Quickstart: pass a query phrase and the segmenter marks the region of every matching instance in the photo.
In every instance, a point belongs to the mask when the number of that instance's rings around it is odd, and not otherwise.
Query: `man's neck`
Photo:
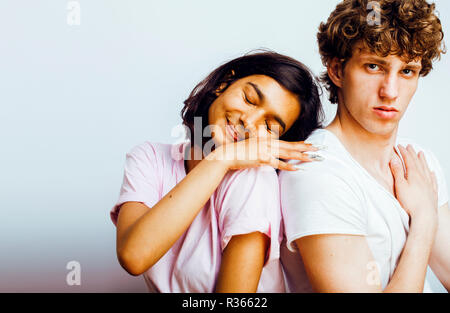
[[[366,130],[358,123],[354,120],[338,115],[326,129],[330,131],[336,135],[347,150],[352,156],[358,162],[371,173],[381,175],[390,173],[389,162],[395,154],[394,150],[397,134],[397,129],[388,135],[379,135],[371,133]]]

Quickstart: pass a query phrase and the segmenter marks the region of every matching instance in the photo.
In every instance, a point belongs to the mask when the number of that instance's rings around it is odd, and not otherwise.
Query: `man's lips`
[[[376,107],[373,109],[375,114],[379,117],[383,119],[391,119],[395,117],[397,115],[398,111],[398,110],[393,107],[383,106],[379,106],[381,107]]]
[[[373,108],[376,110],[380,110],[389,112],[393,111],[398,112],[398,110],[393,107],[385,106],[379,106],[381,107],[377,107]]]

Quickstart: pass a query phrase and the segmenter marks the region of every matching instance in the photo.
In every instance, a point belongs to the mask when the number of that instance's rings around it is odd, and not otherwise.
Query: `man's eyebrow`
[[[257,94],[259,98],[260,102],[263,102],[265,98],[264,94],[262,92],[258,86],[258,85],[255,84],[251,82],[247,82],[247,84],[253,87]],[[283,133],[286,129],[286,125],[283,121],[278,115],[274,115],[273,117],[281,126],[283,130]]]
[[[371,62],[378,63],[382,65],[387,65],[388,63],[388,62],[381,58],[379,58],[372,56],[362,56],[361,59],[363,59],[364,62]]]
[[[413,63],[409,63],[411,64],[406,64],[406,66],[405,67],[409,69],[414,69],[418,70],[422,69],[422,65]]]

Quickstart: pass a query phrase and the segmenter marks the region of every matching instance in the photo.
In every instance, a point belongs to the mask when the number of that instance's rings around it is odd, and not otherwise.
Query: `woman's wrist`
[[[434,240],[435,235],[437,230],[438,223],[438,219],[437,214],[431,213],[425,214],[418,214],[411,216],[410,230],[418,233],[425,239]]]
[[[223,147],[222,145],[211,152],[206,156],[204,160],[208,161],[206,162],[211,162],[221,167],[226,171],[228,171],[233,165],[232,160],[228,158],[227,157],[224,152]]]

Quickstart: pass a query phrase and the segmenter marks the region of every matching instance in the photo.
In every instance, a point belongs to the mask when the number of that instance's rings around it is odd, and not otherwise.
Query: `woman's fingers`
[[[323,146],[315,146],[309,143],[301,142],[294,142],[276,141],[271,143],[270,150],[271,153],[274,157],[279,158],[297,160],[307,162],[323,160],[323,158],[316,154],[308,154],[305,152],[314,152],[320,150]]]
[[[411,179],[412,175],[429,186],[432,186],[434,193],[437,193],[437,181],[435,173],[431,171],[426,160],[425,152],[421,151],[417,154],[412,146],[408,145],[407,149],[399,145],[399,149],[402,155],[403,159],[405,163],[406,171],[405,175],[408,180],[408,173]],[[397,185],[397,179],[398,175],[396,176],[393,169],[394,178]],[[395,168],[395,165],[390,164],[391,168]],[[401,171],[397,166],[397,172]],[[411,181],[415,181],[414,179]]]
[[[301,151],[285,150],[284,149],[279,151],[279,153],[273,155],[274,157],[279,158],[291,160],[298,160],[306,162],[308,162],[316,160],[320,157],[315,154],[308,154],[300,152]]]
[[[420,163],[427,178],[431,183],[432,179],[431,171],[426,160],[426,159],[425,155],[423,151],[420,151],[418,155],[418,158]]]
[[[434,199],[436,206],[434,207],[438,208],[438,187],[437,178],[435,172],[431,172],[431,182],[433,190],[434,195]]]
[[[274,168],[282,170],[291,171],[296,171],[300,169],[296,165],[298,164],[291,164],[279,159],[279,158],[287,160],[298,160],[302,162],[311,162],[315,160],[323,160],[320,156],[303,153],[298,151],[294,151],[290,150],[290,151],[284,149],[275,155],[270,156],[270,155],[261,156],[260,160],[263,164],[267,164]]]
[[[281,160],[274,158],[273,157],[270,161],[269,165],[276,169],[288,171],[296,171],[300,169],[295,166],[295,165],[287,163]]]
[[[438,193],[438,189],[437,178],[435,172],[431,172],[431,176],[433,189],[435,193]]]
[[[421,152],[417,153],[416,152],[412,146],[409,146],[405,149],[409,149],[410,153],[414,156],[414,160],[416,163],[417,169],[418,169],[423,172],[425,171],[425,167],[423,165],[422,161],[420,159],[420,154],[424,152],[420,151]]]
[[[250,138],[243,141],[227,144],[221,150],[225,156],[233,162],[230,166],[230,168],[235,169],[267,165],[284,170],[296,170],[295,165],[288,164],[286,160],[297,160],[303,162],[310,162],[316,160],[322,160],[322,157],[314,154],[308,154],[306,153],[316,151],[319,149],[311,144],[303,142],[287,142],[274,139],[260,138]],[[283,158],[286,162],[278,160]]]
[[[397,154],[389,164],[394,177],[395,187],[395,196],[406,211],[413,219],[420,215],[427,214],[436,218],[436,210],[437,194],[435,190],[437,185],[434,176],[430,171],[423,152],[417,154],[412,146],[404,147],[398,145],[398,149],[403,159],[405,166],[404,172]],[[402,173],[406,173],[406,177]]]
[[[406,149],[409,153],[414,164],[416,168],[416,169],[421,170],[421,166],[420,162],[418,158],[418,155],[412,146],[413,145],[408,145]]]
[[[271,145],[279,147],[280,149],[293,150],[302,152],[317,151],[323,148],[322,146],[310,144],[303,141],[295,142],[288,142],[280,140],[274,140],[271,144]]]
[[[389,164],[395,181],[396,186],[400,185],[401,184],[405,181],[405,175],[402,163],[401,162],[397,156],[393,156],[395,157],[391,160]]]
[[[409,173],[410,173],[415,170],[416,166],[415,164],[414,157],[406,148],[399,144],[398,149],[400,152],[405,165],[405,171],[406,169],[405,177],[408,177]]]
[[[406,149],[409,153],[410,159],[414,165],[415,169],[422,177],[426,179],[431,183],[431,172],[426,161],[425,155],[423,151],[421,151],[417,154],[414,148],[410,145],[408,145]]]

